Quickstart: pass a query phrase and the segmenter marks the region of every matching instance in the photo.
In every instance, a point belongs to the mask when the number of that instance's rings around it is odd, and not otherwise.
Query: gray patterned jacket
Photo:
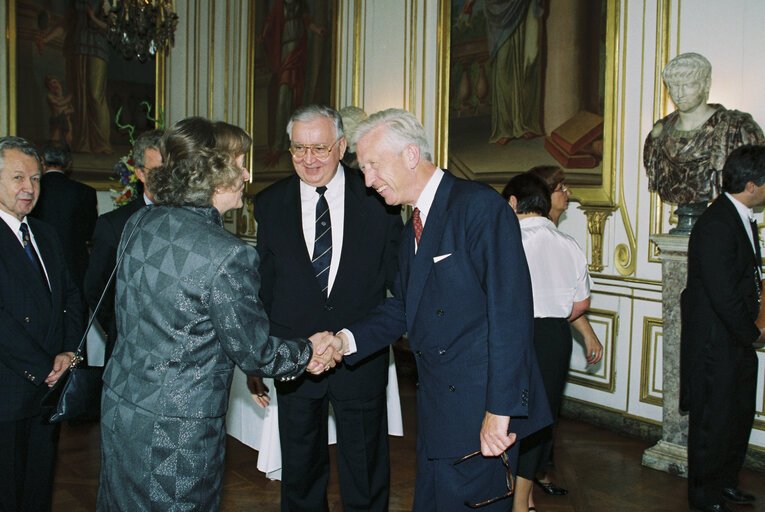
[[[139,212],[126,223],[119,249],[120,253],[134,226],[136,230],[117,273],[116,293],[117,341],[104,375],[104,383],[122,398],[144,409],[164,416],[194,418],[220,417],[226,413],[233,371],[235,363],[247,374],[279,378],[294,378],[304,371],[312,355],[312,346],[306,339],[286,340],[269,336],[269,322],[259,297],[258,252],[224,229],[218,211],[212,208],[149,206],[143,219]]]

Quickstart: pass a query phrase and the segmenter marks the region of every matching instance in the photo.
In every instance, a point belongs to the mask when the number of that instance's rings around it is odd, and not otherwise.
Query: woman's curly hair
[[[247,151],[236,153],[231,152],[250,146],[241,141],[249,140],[249,135],[237,127],[224,123],[216,123],[201,117],[190,117],[175,123],[164,135],[159,146],[164,165],[152,170],[148,177],[149,187],[158,203],[173,206],[208,206],[212,204],[212,197],[216,190],[233,187],[242,176],[242,170],[235,165],[235,157]]]

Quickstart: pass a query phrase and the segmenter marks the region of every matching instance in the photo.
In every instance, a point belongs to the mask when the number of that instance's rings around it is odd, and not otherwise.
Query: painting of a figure
[[[291,172],[291,165],[288,152],[289,142],[286,130],[288,120],[293,111],[303,104],[314,103],[330,104],[331,87],[333,2],[329,0],[268,0],[251,4],[255,10],[254,25],[251,33],[255,34],[253,114],[253,168],[256,180],[259,171],[272,173]]]
[[[116,155],[126,155],[131,145],[127,132],[119,129],[114,119],[121,108],[120,122],[135,125],[138,131],[152,127],[141,101],[155,106],[155,62],[152,58],[141,64],[137,59],[126,60],[106,39],[110,2],[103,0],[16,0],[16,62],[15,73],[17,96],[16,133],[37,143],[47,140],[61,140],[69,144],[74,154],[75,176],[81,179],[104,179],[110,174]]]
[[[473,179],[501,183],[511,174],[539,165],[558,165],[566,169],[572,183],[597,183],[601,171],[604,95],[606,1],[576,0],[451,0],[451,13],[449,141],[449,168]]]

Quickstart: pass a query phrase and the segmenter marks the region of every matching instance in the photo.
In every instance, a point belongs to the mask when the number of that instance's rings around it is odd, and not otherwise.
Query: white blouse
[[[534,318],[568,318],[572,311],[573,303],[584,300],[590,296],[591,282],[585,255],[577,242],[570,236],[558,230],[549,219],[542,217],[528,217],[520,220],[522,239],[530,274],[533,293]]]

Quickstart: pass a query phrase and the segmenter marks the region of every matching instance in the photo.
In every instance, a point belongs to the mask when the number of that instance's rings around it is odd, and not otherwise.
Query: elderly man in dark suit
[[[40,197],[32,213],[33,216],[53,226],[64,248],[64,255],[75,283],[82,289],[84,277],[88,264],[88,247],[98,215],[97,208],[96,191],[91,187],[71,179],[66,175],[71,171],[72,159],[71,152],[67,144],[61,141],[50,141],[42,146],[41,153],[45,171],[42,178]]]
[[[755,502],[754,496],[738,489],[738,474],[743,464],[755,412],[757,369],[758,364],[754,346],[765,339],[765,329],[756,325],[760,304],[762,277],[759,236],[752,208],[765,205],[765,146],[742,146],[730,154],[723,168],[723,192],[700,217],[693,228],[689,241],[687,286],[682,295],[681,380],[680,408],[689,411],[688,458],[688,492],[691,511],[724,512],[730,510],[724,502],[747,504]]]
[[[296,174],[267,188],[256,197],[257,249],[260,256],[261,295],[270,320],[272,336],[299,337],[322,331],[336,331],[344,325],[360,319],[383,300],[394,276],[401,225],[400,209],[387,209],[377,197],[367,192],[359,172],[339,164],[346,148],[341,116],[331,108],[315,105],[298,108],[286,128],[291,140],[290,149]],[[388,511],[389,469],[386,403],[388,349],[376,351],[354,365],[341,365],[323,376],[304,375],[293,382],[276,383],[282,459],[282,511],[328,511],[326,492],[329,470],[327,431],[328,403],[332,404],[337,423],[339,478],[344,511]]]
[[[0,142],[0,269],[0,510],[36,512],[50,510],[55,457],[59,432],[58,425],[48,424],[41,412],[40,400],[70,364],[83,329],[82,301],[77,287],[69,275],[61,244],[52,227],[29,216],[39,196],[42,168],[38,153],[27,140],[17,137],[1,137]]]
[[[511,508],[509,472],[517,462],[517,440],[552,423],[532,343],[533,317],[531,285],[516,215],[498,193],[486,185],[457,178],[433,164],[424,129],[414,116],[403,110],[391,109],[374,114],[360,123],[356,133],[358,159],[366,181],[389,205],[408,204],[415,208],[403,232],[394,295],[361,321],[351,324],[339,334],[346,347],[344,363],[354,363],[391,343],[407,330],[418,368],[417,406],[418,410],[417,472],[413,510],[419,511],[467,511],[467,504],[489,502],[484,510],[507,510]]]
[[[152,169],[161,165],[162,161],[159,145],[163,132],[159,130],[153,130],[141,134],[134,142],[133,155],[135,172],[143,187],[143,193],[126,205],[100,216],[97,221],[93,235],[93,247],[90,257],[90,263],[85,274],[84,295],[88,305],[94,310],[116,263],[117,248],[126,222],[133,214],[147,204],[154,203],[153,195],[146,184],[148,174]],[[114,285],[113,283],[97,315],[97,319],[107,335],[105,355],[107,361],[112,351],[117,332],[114,304]]]

